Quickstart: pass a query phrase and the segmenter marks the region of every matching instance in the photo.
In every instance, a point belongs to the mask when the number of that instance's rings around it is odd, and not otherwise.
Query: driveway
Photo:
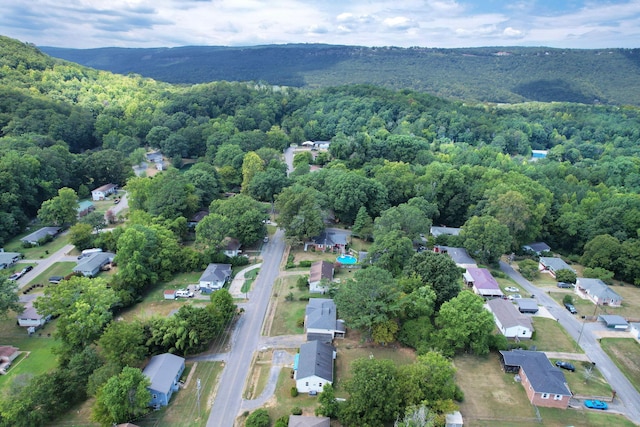
[[[526,280],[507,263],[500,261],[500,268],[516,282],[530,293],[535,295],[540,305],[544,306],[557,318],[559,322],[576,341],[591,361],[596,363],[597,367],[616,393],[616,399],[625,406],[619,409],[633,422],[640,425],[640,394],[601,348],[594,332],[602,329],[602,325],[595,323],[582,322],[575,316],[571,314],[542,290],[536,287]]]
[[[74,248],[74,245],[69,244],[63,247],[45,259],[31,260],[27,259],[19,261],[19,263],[32,263],[36,264],[32,270],[19,279],[17,281],[19,290],[24,287],[35,277],[36,277],[45,271],[53,264],[57,262],[68,261],[77,261],[77,257],[68,255]]]

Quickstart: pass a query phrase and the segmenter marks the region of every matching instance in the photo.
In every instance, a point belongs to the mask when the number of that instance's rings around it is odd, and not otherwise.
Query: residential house
[[[238,256],[242,251],[240,250],[241,244],[238,239],[228,237],[223,240],[223,253],[227,256],[232,258]]]
[[[297,392],[314,394],[322,392],[323,385],[333,383],[333,366],[336,355],[334,347],[328,344],[318,341],[311,341],[301,345],[294,364],[294,377],[296,381]]]
[[[330,418],[328,417],[304,416],[302,415],[290,415],[287,426],[290,427],[330,427]]]
[[[468,253],[465,248],[452,247],[436,245],[434,248],[434,252],[439,253],[446,254],[460,267],[465,269],[471,267],[475,268],[477,265],[475,261]]]
[[[447,414],[445,418],[445,427],[463,427],[464,423],[462,415],[459,411],[454,411],[454,412]]]
[[[196,212],[189,220],[187,224],[189,228],[195,228],[200,221],[206,216],[209,214],[209,210],[203,210]]]
[[[153,356],[148,364],[143,370],[143,374],[147,376],[150,380],[151,384],[148,388],[152,396],[149,406],[156,407],[167,406],[174,391],[178,391],[180,377],[185,367],[185,359],[176,355],[168,353]]]
[[[430,230],[430,234],[435,237],[437,237],[441,235],[450,235],[457,236],[461,233],[461,228],[450,227],[442,226],[441,227],[435,226],[431,226]]]
[[[18,348],[11,346],[0,346],[0,374],[4,375],[11,365],[14,359],[17,358],[20,353]]]
[[[538,304],[536,300],[532,298],[522,298],[520,299],[516,299],[516,303],[518,306],[518,311],[521,313],[527,313],[534,314],[538,312],[539,310]]]
[[[599,315],[598,320],[604,323],[608,328],[618,330],[628,330],[629,324],[622,316],[618,315]]]
[[[313,144],[313,149],[319,150],[322,149],[324,150],[329,149],[331,142],[332,141],[314,141]]]
[[[92,201],[98,201],[106,199],[109,195],[114,194],[117,190],[117,184],[110,183],[101,186],[93,190],[92,191]]]
[[[579,295],[590,300],[597,305],[606,305],[616,307],[621,305],[623,297],[618,294],[614,291],[601,280],[592,278],[578,278],[575,287],[575,292]]]
[[[312,147],[314,146],[314,142],[312,141],[307,140],[307,141],[302,142],[300,145],[304,147]]]
[[[630,332],[633,338],[639,341],[640,341],[640,323],[638,322],[634,322],[630,323]]]
[[[502,334],[507,338],[520,339],[531,339],[534,328],[531,319],[519,312],[511,302],[503,299],[497,298],[488,301],[487,305],[490,311],[493,313],[496,325]]]
[[[78,218],[81,218],[94,211],[95,210],[95,206],[92,202],[87,200],[88,201],[82,201],[78,203],[77,214]]]
[[[175,300],[176,298],[176,290],[164,290],[163,294],[165,300]]]
[[[555,278],[558,271],[566,269],[575,272],[575,270],[568,265],[565,261],[560,258],[556,257],[539,257],[539,271],[548,273]]]
[[[310,293],[324,293],[327,289],[327,284],[333,280],[334,272],[334,267],[333,263],[326,261],[317,261],[312,264],[310,268],[310,273],[308,281]]]
[[[34,306],[32,301],[25,302],[25,308],[23,312],[17,316],[17,321],[19,326],[24,327],[32,327],[37,328],[42,326],[50,320],[51,316],[44,316],[37,312]]]
[[[500,351],[500,355],[502,365],[505,372],[518,374],[521,383],[531,403],[537,406],[561,408],[566,409],[572,396],[563,373],[560,369],[552,365],[548,358],[543,352],[522,350],[518,349],[509,351]]]
[[[343,338],[345,334],[345,326],[342,320],[337,319],[337,312],[335,303],[332,299],[318,298],[310,298],[305,311],[305,318],[304,323],[308,341],[318,340],[329,343],[335,338]]]
[[[468,287],[472,288],[475,293],[485,298],[502,298],[504,295],[500,288],[498,283],[488,270],[484,268],[469,267],[463,275],[464,282]]]
[[[79,273],[86,277],[95,277],[100,272],[102,268],[111,263],[115,259],[115,254],[110,252],[96,252],[79,260],[77,266],[73,268],[73,272]]]
[[[549,252],[551,251],[551,247],[544,242],[532,242],[534,243],[530,243],[523,246],[522,249],[526,252],[532,253],[538,256],[540,256],[542,253]]]
[[[222,264],[211,263],[207,267],[199,279],[199,284],[201,292],[206,294],[216,290],[222,289],[226,282],[231,278],[232,270],[231,264]]]
[[[13,252],[0,252],[0,270],[11,267],[12,266],[22,258],[22,254]]]
[[[326,229],[319,235],[311,239],[311,241],[305,243],[304,249],[306,252],[309,248],[313,248],[318,251],[327,251],[331,250],[343,253],[347,245],[350,232],[345,230],[331,229]]]
[[[43,227],[20,239],[21,242],[34,246],[39,245],[41,242],[50,237],[55,237],[61,231],[61,227]]]

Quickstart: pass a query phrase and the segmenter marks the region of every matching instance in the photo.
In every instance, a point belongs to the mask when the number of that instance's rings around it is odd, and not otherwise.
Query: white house
[[[294,363],[294,377],[296,381],[296,387],[299,393],[320,393],[324,385],[333,383],[333,365],[336,354],[334,347],[329,344],[323,343],[319,341],[311,341],[300,346],[300,352],[296,355],[296,359]]]
[[[223,243],[223,253],[227,256],[232,258],[238,256],[242,251],[240,250],[241,244],[237,239],[226,237]]]
[[[117,191],[117,185],[110,183],[111,184],[106,184],[97,188],[92,191],[92,199],[95,201],[103,200],[109,196]]]
[[[44,325],[50,320],[50,316],[44,316],[38,313],[33,305],[33,301],[25,302],[25,308],[23,312],[17,316],[18,325],[22,327],[33,327],[37,328]]]
[[[310,268],[310,273],[308,281],[309,285],[309,293],[324,293],[327,289],[325,285],[333,280],[334,272],[334,266],[331,262],[325,261],[317,261],[312,264]]]
[[[503,299],[493,299],[488,301],[487,305],[490,311],[493,313],[496,325],[502,334],[507,338],[530,339],[534,330],[532,322],[530,318],[520,313],[511,302]]]
[[[564,269],[569,270],[575,273],[576,271],[566,263],[563,259],[556,257],[539,257],[539,271],[549,273],[552,277],[556,278],[557,272]]]
[[[345,333],[345,326],[343,321],[337,319],[336,305],[332,299],[318,298],[311,298],[305,310],[305,319],[304,323],[308,341],[317,340],[329,343],[336,337],[344,337]]]
[[[231,264],[219,264],[213,263],[208,265],[206,269],[201,276],[199,280],[199,284],[201,292],[206,293],[221,289],[230,278],[232,270],[231,268]]]

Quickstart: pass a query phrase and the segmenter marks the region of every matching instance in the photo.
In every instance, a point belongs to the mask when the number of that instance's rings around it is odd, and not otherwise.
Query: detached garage
[[[606,324],[607,328],[619,330],[627,330],[629,326],[628,322],[621,316],[617,315],[599,315],[598,320]]]

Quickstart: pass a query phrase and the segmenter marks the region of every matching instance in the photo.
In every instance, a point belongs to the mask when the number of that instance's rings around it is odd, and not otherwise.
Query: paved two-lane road
[[[249,301],[245,307],[245,311],[237,322],[232,338],[231,349],[226,358],[227,362],[221,375],[213,406],[206,427],[232,427],[241,409],[242,394],[250,367],[253,354],[259,346],[262,327],[271,294],[273,284],[279,274],[279,270],[285,248],[284,233],[279,228],[268,243],[264,245],[262,254],[263,260],[261,269],[254,284],[253,289],[248,293]]]

